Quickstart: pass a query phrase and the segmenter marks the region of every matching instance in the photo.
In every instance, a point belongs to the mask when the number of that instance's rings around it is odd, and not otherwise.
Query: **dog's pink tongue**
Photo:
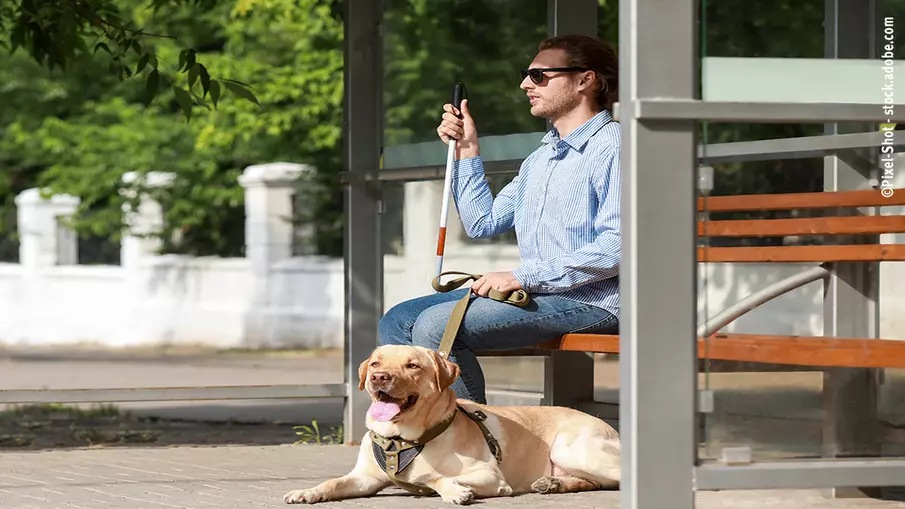
[[[399,405],[395,403],[390,403],[377,401],[372,403],[369,409],[369,413],[372,417],[374,419],[381,422],[385,422],[390,420],[396,415],[400,413],[401,409]]]

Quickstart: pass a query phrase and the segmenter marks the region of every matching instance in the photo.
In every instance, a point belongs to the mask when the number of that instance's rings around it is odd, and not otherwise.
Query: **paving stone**
[[[124,508],[266,508],[289,507],[281,502],[285,491],[305,488],[348,472],[357,456],[357,447],[300,445],[296,446],[251,446],[83,449],[0,454],[0,508]],[[702,509],[737,508],[807,509],[812,508],[880,509],[905,508],[905,503],[868,499],[828,500],[813,490],[771,490],[759,491],[706,492],[697,494],[696,505]],[[604,509],[619,508],[620,493],[613,491],[553,495],[531,495],[483,500],[476,506],[488,509],[509,507],[528,508],[570,507]],[[414,497],[394,488],[373,497],[318,504],[326,508],[449,508],[436,497]]]

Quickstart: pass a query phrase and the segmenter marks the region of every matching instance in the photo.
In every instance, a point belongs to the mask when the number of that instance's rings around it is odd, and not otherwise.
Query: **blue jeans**
[[[577,332],[609,334],[618,333],[618,317],[601,308],[574,301],[552,294],[532,295],[532,302],[524,308],[473,295],[448,359],[459,365],[461,374],[451,387],[459,397],[486,404],[484,374],[474,352],[478,350],[500,350],[524,348],[557,338],[563,334]],[[463,289],[430,295],[406,301],[391,308],[380,321],[379,328],[380,345],[415,345],[437,350],[453,307],[471,289]]]

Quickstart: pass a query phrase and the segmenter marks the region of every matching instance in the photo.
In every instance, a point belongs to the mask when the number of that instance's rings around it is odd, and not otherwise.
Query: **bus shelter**
[[[719,55],[717,31],[728,15],[718,2],[623,0],[616,6],[595,0],[513,2],[524,38],[518,59],[486,42],[504,38],[504,29],[492,34],[462,33],[455,47],[473,45],[473,59],[497,59],[502,73],[527,65],[543,36],[568,33],[596,34],[619,46],[620,94],[615,114],[622,127],[623,262],[620,275],[622,301],[618,393],[618,420],[623,446],[623,507],[692,508],[697,490],[826,487],[830,496],[894,486],[905,480],[905,451],[884,438],[865,448],[857,415],[877,407],[879,398],[891,405],[905,390],[894,383],[902,374],[896,369],[856,368],[815,371],[823,385],[816,392],[804,381],[771,417],[782,420],[810,405],[817,418],[802,416],[819,435],[813,446],[794,449],[773,444],[768,437],[781,433],[752,417],[745,432],[734,438],[705,436],[715,414],[734,403],[750,408],[775,396],[767,386],[816,375],[814,370],[753,371],[765,383],[745,395],[714,383],[698,359],[697,329],[701,323],[700,298],[714,295],[699,286],[701,269],[712,278],[742,278],[741,268],[699,268],[696,205],[709,174],[702,167],[716,167],[716,184],[763,161],[797,161],[817,172],[818,190],[833,191],[903,187],[901,176],[893,178],[879,163],[884,125],[905,121],[905,108],[883,108],[899,101],[883,89],[902,70],[895,15],[903,7],[893,1],[827,0],[737,12],[741,28],[765,36],[789,19],[806,19],[822,38],[809,54],[794,44],[771,55]],[[367,396],[357,389],[359,364],[376,348],[378,321],[391,302],[387,288],[402,285],[387,271],[385,231],[398,203],[389,198],[410,183],[443,180],[445,151],[431,128],[400,135],[398,94],[391,100],[398,73],[430,71],[398,67],[393,51],[426,51],[429,59],[444,62],[451,58],[441,47],[400,35],[402,24],[418,18],[432,3],[352,0],[346,1],[344,130],[346,355],[345,436],[348,443],[363,435]],[[893,320],[896,293],[887,277],[896,262],[862,263],[839,269],[801,296],[819,311],[781,304],[772,316],[807,315],[818,335],[878,338]],[[547,126],[527,118],[517,131],[486,131],[480,139],[489,178],[506,180],[515,174],[522,159],[535,147]],[[791,125],[811,135],[719,140],[707,139],[717,125]],[[427,37],[443,27],[486,12],[467,12],[468,1],[414,33]],[[481,129],[482,107],[477,99],[472,109]],[[436,87],[444,92],[452,88],[439,73]],[[519,93],[516,72],[507,92]],[[405,99],[417,105],[417,91],[409,91]],[[421,285],[414,293],[430,292],[427,279]],[[762,325],[783,327],[781,318]],[[891,144],[898,153],[902,140],[894,138]],[[442,102],[433,105],[438,123]],[[431,252],[420,255],[431,265]]]

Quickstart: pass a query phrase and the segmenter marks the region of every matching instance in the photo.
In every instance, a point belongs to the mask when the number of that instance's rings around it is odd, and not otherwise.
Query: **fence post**
[[[293,207],[294,185],[300,175],[312,171],[309,165],[284,162],[248,166],[237,181],[245,190],[245,230],[246,254],[253,282],[251,300],[246,319],[245,343],[249,346],[258,346],[272,343],[272,328],[267,326],[266,310],[268,306],[273,264],[292,257],[293,233]]]
[[[121,266],[125,268],[132,268],[142,259],[156,254],[161,245],[161,240],[156,236],[163,227],[163,211],[160,203],[143,193],[140,197],[138,206],[134,211],[128,203],[124,205],[123,210],[125,223],[129,226],[129,230],[123,235],[121,243]],[[150,172],[143,174],[136,172],[128,172],[123,177],[123,182],[129,186],[137,184],[146,189],[154,189],[169,186],[175,178],[175,174],[166,172]],[[137,191],[133,188],[125,188],[122,193],[129,198],[134,197]]]
[[[80,203],[80,199],[74,196],[61,194],[46,198],[41,196],[41,190],[37,188],[23,190],[15,199],[20,243],[20,263],[25,267],[36,268],[77,263],[77,236],[70,230],[61,224],[60,218],[72,217]]]

